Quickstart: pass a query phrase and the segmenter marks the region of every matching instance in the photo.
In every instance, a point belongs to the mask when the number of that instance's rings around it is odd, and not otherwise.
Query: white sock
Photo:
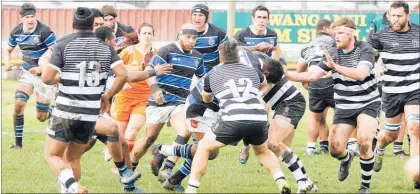
[[[198,189],[200,185],[200,183],[201,182],[197,181],[190,179],[188,183],[188,188],[193,189]]]
[[[66,187],[66,182],[71,179],[75,179],[73,173],[74,172],[70,169],[65,169],[61,171],[58,177],[58,179],[61,185],[64,185],[62,186]],[[74,183],[70,185],[67,189],[67,192],[72,193],[74,193],[78,191],[78,184],[79,183],[75,182]]]
[[[353,138],[350,138],[348,142],[348,146],[346,146],[350,149],[357,149],[357,139]]]
[[[281,172],[276,172],[273,176],[274,181],[276,182],[281,179],[283,178],[284,179],[285,178],[283,173],[280,171]]]
[[[65,187],[66,186],[60,183],[61,189],[60,193],[68,193],[67,188]]]
[[[316,149],[316,143],[314,142],[308,142],[307,145],[307,149]]]
[[[162,145],[160,151],[160,153],[164,155],[165,156],[175,156],[174,150],[174,146],[172,145]]]

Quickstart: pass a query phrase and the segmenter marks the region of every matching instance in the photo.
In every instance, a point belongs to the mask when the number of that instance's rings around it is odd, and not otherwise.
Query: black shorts
[[[316,113],[321,113],[328,107],[336,108],[335,107],[334,94],[333,85],[330,86],[326,88],[318,89],[316,89],[308,88],[309,98],[309,108],[311,112]]]
[[[276,107],[274,111],[275,111],[273,118],[280,118],[285,120],[292,124],[294,127],[296,129],[300,120],[303,116],[305,112],[306,106],[306,102],[302,94],[299,94],[289,100],[280,102]]]
[[[212,131],[216,136],[216,140],[226,145],[232,145],[236,146],[239,141],[243,139],[245,143],[253,145],[260,145],[264,143],[268,138],[268,127],[266,121],[220,121],[219,125]]]
[[[385,117],[388,118],[392,118],[404,112],[404,106],[409,105],[420,105],[420,90],[415,90],[415,91],[404,93],[395,94],[385,93],[382,94],[382,111],[385,112]]]
[[[336,108],[335,111],[333,120],[333,124],[347,124],[351,125],[355,127],[357,126],[357,117],[361,114],[365,114],[377,119],[379,119],[381,103],[382,102],[378,101],[369,104],[362,108],[358,109],[342,109]]]
[[[94,129],[92,133],[92,135],[91,139],[95,139],[99,140],[103,143],[105,144],[107,143],[107,139],[108,137],[106,135],[97,133],[95,129]]]
[[[47,130],[47,134],[52,138],[59,141],[64,142],[72,142],[80,144],[87,144],[91,138],[93,133],[96,122],[83,121],[66,119],[54,116],[49,119],[49,124]]]

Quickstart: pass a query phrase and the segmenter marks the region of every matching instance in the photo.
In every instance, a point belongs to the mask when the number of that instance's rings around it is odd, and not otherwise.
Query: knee
[[[125,135],[124,135],[126,139],[131,140],[135,140],[138,134],[138,131],[141,129],[138,127],[130,127],[126,129]]]
[[[151,136],[147,137],[145,146],[147,147],[145,148],[150,148],[156,140],[156,136]]]
[[[276,143],[272,141],[268,141],[268,149],[275,153],[276,155],[280,150],[280,146]]]
[[[361,156],[362,155],[366,154],[371,150],[372,150],[371,148],[372,144],[371,140],[368,138],[360,137],[359,135],[358,139],[358,143]]]
[[[38,121],[43,122],[48,119],[48,114],[45,112],[37,112],[37,120],[40,120]]]
[[[420,123],[417,121],[411,121],[407,123],[407,128],[410,135],[411,136],[415,137],[419,137],[420,135]]]
[[[25,108],[26,102],[24,101],[16,101],[15,104],[14,109],[14,113],[17,114],[18,114],[24,111],[24,106]]]
[[[345,148],[345,146],[340,144],[340,142],[336,141],[331,141],[330,144],[330,153],[332,157],[337,158],[344,152]]]
[[[107,140],[110,142],[116,142],[120,141],[119,135],[119,131],[118,127],[114,122],[113,124],[109,126],[108,131],[109,135],[107,136]]]
[[[217,157],[219,153],[219,149],[218,149],[211,151],[209,156],[209,160],[213,160]]]

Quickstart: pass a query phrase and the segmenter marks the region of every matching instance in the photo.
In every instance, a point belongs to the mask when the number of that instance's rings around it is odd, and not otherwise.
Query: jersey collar
[[[250,25],[249,28],[253,34],[258,35],[264,35],[264,37],[267,33],[267,28],[266,26],[265,30],[263,34],[259,34],[255,33],[252,27],[252,25]]]
[[[186,53],[185,53],[180,44],[180,40],[175,43],[178,49],[183,53],[188,54],[192,54],[192,49],[190,52]]]

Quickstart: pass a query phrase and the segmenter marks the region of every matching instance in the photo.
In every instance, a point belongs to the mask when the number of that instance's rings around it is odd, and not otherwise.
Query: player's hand
[[[32,74],[37,76],[41,74],[42,70],[42,68],[38,66],[39,67],[34,67],[30,69],[29,70],[30,74],[31,72]]]
[[[101,97],[101,101],[100,114],[102,114],[107,111],[109,105],[109,101],[105,94],[104,93]]]
[[[334,70],[337,65],[336,64],[332,59],[327,50],[325,50],[325,54],[327,61],[326,65],[331,69]]]
[[[146,67],[149,63],[154,54],[152,50],[151,50],[145,54],[144,58],[144,62],[143,62]]]
[[[15,65],[11,64],[8,64],[10,65],[6,65],[6,71],[11,71],[13,66]]]
[[[302,83],[303,87],[307,90],[308,90],[308,83],[306,82],[307,83]]]
[[[157,91],[153,93],[153,97],[155,101],[158,105],[160,105],[164,103],[164,100],[163,91],[161,89],[157,90]]]
[[[172,69],[173,71],[173,66],[169,64],[164,64],[166,65],[159,65],[154,67],[155,73],[156,71],[156,76],[161,75],[167,73],[171,73]]]
[[[262,42],[256,45],[257,46],[257,50],[262,52],[266,52],[272,49],[273,49],[273,45],[269,44],[265,42]]]

